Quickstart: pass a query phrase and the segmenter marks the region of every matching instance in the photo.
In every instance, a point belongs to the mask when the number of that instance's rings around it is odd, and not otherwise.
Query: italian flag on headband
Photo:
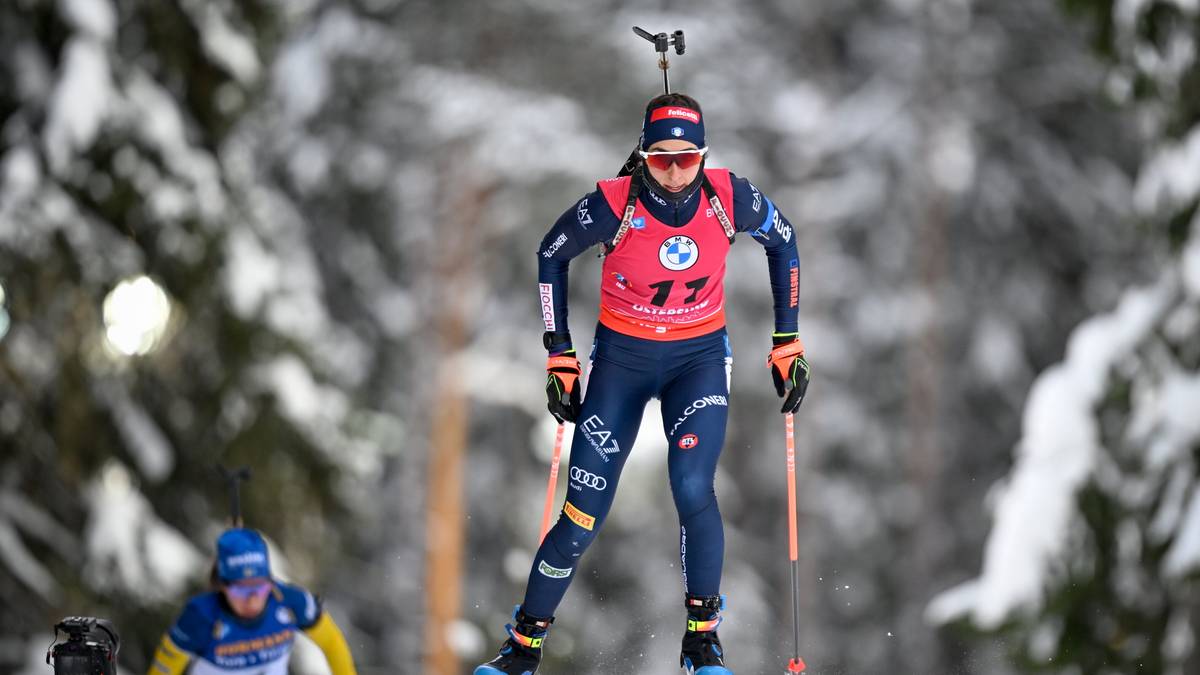
[[[701,123],[701,118],[700,113],[689,108],[681,107],[662,107],[652,111],[650,118],[650,124],[665,119],[671,119],[682,120],[697,124]]]

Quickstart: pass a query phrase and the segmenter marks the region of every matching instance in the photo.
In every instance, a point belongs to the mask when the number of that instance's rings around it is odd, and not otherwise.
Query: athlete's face
[[[679,163],[672,163],[666,170],[656,168],[649,163],[644,164],[651,176],[657,183],[672,192],[678,192],[690,185],[697,175],[701,167],[700,162],[688,168],[681,168]],[[647,152],[674,152],[697,149],[696,145],[690,142],[676,139],[670,139],[657,142],[648,148]]]
[[[271,579],[263,578],[252,578],[227,584],[222,587],[222,593],[235,614],[240,618],[251,619],[261,614],[264,609],[272,587]]]

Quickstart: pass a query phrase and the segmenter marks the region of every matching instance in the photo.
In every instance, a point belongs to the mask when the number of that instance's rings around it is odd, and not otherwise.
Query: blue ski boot
[[[490,661],[477,667],[473,672],[474,675],[535,675],[542,657],[542,646],[550,626],[555,621],[553,617],[543,619],[527,616],[519,605],[514,608],[513,623],[505,626],[509,636],[502,645],[497,656]]]
[[[698,596],[687,594],[685,601],[688,616],[687,628],[682,641],[680,664],[687,675],[733,675],[731,670],[724,667],[723,652],[716,630],[721,622],[720,611],[724,609],[724,596]]]

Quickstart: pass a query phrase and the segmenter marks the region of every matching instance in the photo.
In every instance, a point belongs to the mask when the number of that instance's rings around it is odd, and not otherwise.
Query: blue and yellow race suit
[[[192,598],[159,644],[148,675],[260,675],[286,675],[296,631],[302,631],[316,643],[324,653],[334,675],[356,675],[349,649],[340,630],[315,596],[301,587],[275,581],[263,612],[255,619],[241,619],[233,613],[219,591],[208,592]]]

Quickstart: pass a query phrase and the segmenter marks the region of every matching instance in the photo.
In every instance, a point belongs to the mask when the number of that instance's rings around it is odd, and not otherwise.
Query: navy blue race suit
[[[668,474],[680,525],[680,549],[685,591],[692,595],[718,596],[724,547],[723,527],[714,489],[715,468],[723,446],[729,401],[729,376],[732,360],[722,312],[719,324],[706,334],[678,339],[651,339],[602,320],[597,329],[583,401],[572,441],[566,504],[535,556],[522,608],[531,616],[552,617],[572,578],[578,561],[598,532],[609,512],[622,468],[633,445],[646,403],[654,396],[661,401],[663,426],[668,442]],[[569,261],[594,246],[613,240],[621,218],[600,188],[565,211],[542,241],[538,254],[540,291],[547,330],[564,337],[549,347],[551,354],[567,351],[567,277]],[[765,248],[774,301],[774,325],[777,333],[797,333],[798,255],[792,226],[748,180],[718,170],[709,170],[726,195],[732,187],[732,204],[723,204],[737,232],[748,233]],[[688,198],[670,200],[645,183],[637,201],[652,218],[671,228],[685,228],[705,208],[712,215],[702,190],[696,189]],[[678,250],[663,242],[662,265],[670,269],[682,268]],[[672,292],[688,293],[681,282]],[[689,287],[698,292],[706,280]],[[661,261],[651,259],[644,264],[657,266]]]

